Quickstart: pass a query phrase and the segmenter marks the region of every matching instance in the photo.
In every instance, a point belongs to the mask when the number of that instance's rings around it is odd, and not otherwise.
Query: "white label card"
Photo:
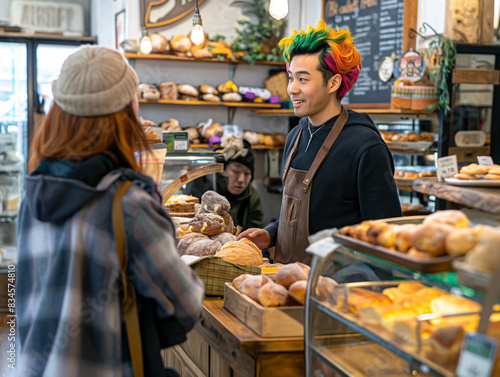
[[[493,161],[491,156],[477,156],[478,164],[481,165],[491,166],[494,165]]]
[[[437,170],[438,177],[440,181],[444,178],[452,177],[458,173],[457,155],[453,155],[451,156],[441,157],[436,160]]]
[[[457,377],[490,377],[497,351],[497,341],[494,339],[478,333],[471,332],[467,332],[464,337],[461,352],[456,371]]]
[[[188,140],[174,140],[174,150],[187,150],[188,148]]]
[[[338,247],[341,245],[334,241],[332,237],[327,237],[315,242],[310,245],[306,248],[306,252],[316,255],[323,258],[326,257]]]

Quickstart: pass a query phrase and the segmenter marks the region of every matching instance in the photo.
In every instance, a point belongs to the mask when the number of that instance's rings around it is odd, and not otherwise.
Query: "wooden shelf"
[[[432,115],[435,113],[431,113],[425,110],[417,110],[395,109],[373,109],[351,108],[348,103],[345,107],[347,109],[352,109],[358,112],[362,112],[371,114],[394,115]],[[254,113],[264,115],[294,115],[294,110],[290,109],[281,109],[279,110],[253,110]]]
[[[219,106],[237,108],[254,108],[279,109],[281,104],[256,103],[240,102],[216,102],[200,101],[164,100],[152,100],[140,99],[139,101],[140,103],[155,104],[178,105],[199,106]]]
[[[211,149],[220,148],[220,144],[208,145],[210,144],[190,144],[190,148],[197,149],[205,148],[206,149]],[[271,147],[272,146],[262,145],[253,145],[250,147],[254,150],[275,150],[277,149],[281,150],[285,147],[283,146]]]
[[[249,62],[242,60],[233,61],[229,60],[220,60],[216,58],[198,58],[175,56],[176,55],[152,54],[146,55],[130,53],[125,53],[124,56],[129,59],[139,59],[162,60],[181,61],[204,62],[218,63],[233,64],[250,64]],[[253,64],[258,65],[266,65],[283,66],[286,64],[284,62],[262,61],[258,61]]]
[[[391,148],[389,147],[392,153],[396,154],[413,155],[421,155],[423,156],[432,154],[436,152],[437,151],[432,149],[430,150],[423,151],[417,150],[413,150],[397,149]]]

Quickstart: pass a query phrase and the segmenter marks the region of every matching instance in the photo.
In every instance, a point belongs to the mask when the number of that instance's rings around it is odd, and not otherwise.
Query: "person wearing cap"
[[[263,227],[263,210],[260,196],[256,189],[251,185],[254,174],[254,156],[249,142],[234,135],[229,136],[224,136],[221,143],[222,151],[222,155],[217,161],[224,164],[224,172],[216,175],[216,186],[215,191],[227,198],[231,205],[230,214],[233,219],[235,226],[240,226],[244,229],[259,227]],[[213,189],[212,185],[205,176],[187,184],[186,193],[201,198],[204,192]]]
[[[262,249],[275,246],[274,262],[288,263],[296,261],[310,263],[312,258],[305,250],[309,244],[308,236],[325,229],[338,228],[368,220],[402,216],[397,189],[394,179],[394,164],[391,152],[381,137],[377,127],[368,115],[345,109],[341,103],[342,98],[351,90],[361,72],[361,58],[348,30],[335,30],[320,20],[315,28],[309,26],[308,30],[294,31],[293,35],[280,41],[289,76],[288,93],[293,105],[295,115],[301,118],[298,125],[288,133],[283,155],[284,166],[282,175],[283,195],[279,219],[264,229],[249,229],[239,235],[239,239],[246,237]]]
[[[113,50],[97,46],[86,46],[66,58],[58,79],[53,82],[54,104],[33,139],[24,193],[20,206],[17,233],[18,257],[16,287],[16,306],[19,349],[17,368],[19,376],[137,376],[133,370],[125,326],[119,261],[112,220],[112,204],[117,187],[124,181],[133,181],[122,200],[128,263],[127,274],[136,291],[140,319],[147,305],[153,305],[153,315],[160,320],[171,318],[183,332],[195,325],[201,313],[204,287],[197,275],[178,257],[172,221],[161,205],[160,197],[152,178],[141,174],[141,166],[134,154],[149,149],[146,138],[138,119],[137,76],[121,54]],[[144,375],[165,375],[158,348],[156,354],[144,353]],[[150,343],[151,339],[143,339],[143,351]]]

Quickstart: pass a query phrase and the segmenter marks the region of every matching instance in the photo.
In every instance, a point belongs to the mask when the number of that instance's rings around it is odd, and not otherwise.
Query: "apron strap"
[[[289,170],[290,164],[295,155],[297,151],[302,132],[302,128],[301,128],[296,138],[295,142],[289,155],[285,165],[284,168],[282,179],[283,183],[285,182],[286,174],[287,176]]]
[[[341,106],[341,111],[340,115],[333,126],[323,144],[317,154],[303,181],[303,190],[305,193],[309,189],[312,182],[314,176],[316,172],[324,161],[334,143],[344,127],[344,126],[348,119],[349,115],[343,106]]]

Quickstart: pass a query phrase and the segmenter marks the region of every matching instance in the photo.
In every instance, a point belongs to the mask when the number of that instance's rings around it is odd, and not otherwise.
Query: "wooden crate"
[[[304,306],[272,308],[265,308],[247,296],[239,292],[233,287],[231,283],[225,283],[224,307],[229,311],[249,328],[261,337],[295,337],[304,335]]]

